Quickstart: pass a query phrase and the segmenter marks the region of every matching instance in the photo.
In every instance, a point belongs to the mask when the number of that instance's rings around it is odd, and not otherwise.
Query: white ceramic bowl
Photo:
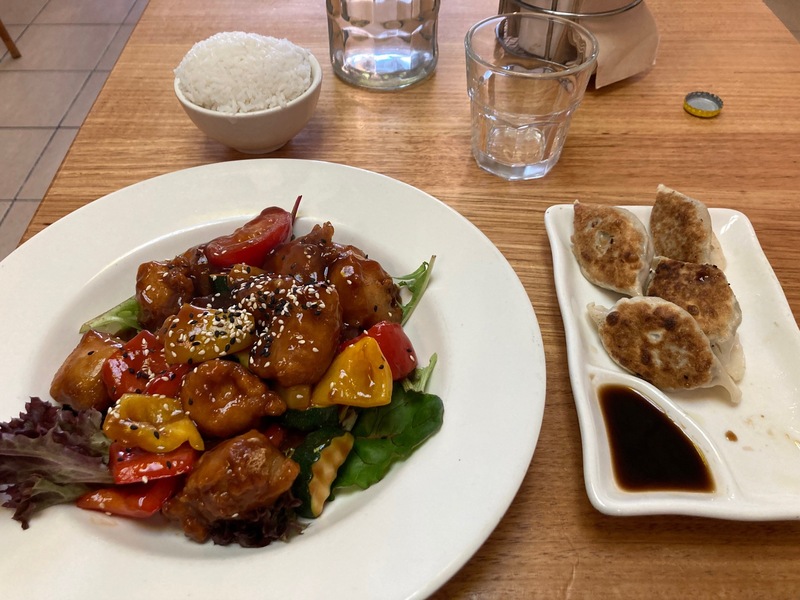
[[[198,106],[187,99],[180,89],[177,77],[174,82],[175,93],[183,108],[195,125],[209,137],[243,153],[254,154],[265,154],[279,149],[304,128],[314,113],[320,92],[322,77],[322,71],[318,61],[309,51],[308,56],[311,67],[311,86],[298,97],[289,102],[285,106],[245,113],[230,114],[211,110]]]

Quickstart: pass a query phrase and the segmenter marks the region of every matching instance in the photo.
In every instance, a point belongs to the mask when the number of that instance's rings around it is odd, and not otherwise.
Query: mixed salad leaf
[[[408,289],[411,293],[411,297],[406,303],[402,305],[403,315],[401,325],[405,325],[408,321],[423,295],[428,285],[436,257],[434,254],[429,260],[422,263],[419,268],[409,274],[393,278],[395,282],[399,287]]]
[[[82,334],[92,330],[112,335],[116,335],[132,329],[139,331],[142,327],[139,321],[139,317],[140,307],[135,296],[134,295],[94,318],[86,322],[80,327],[79,332]]]
[[[72,502],[91,489],[93,485],[112,483],[113,479],[108,468],[109,441],[101,430],[102,414],[94,409],[74,411],[67,407],[59,407],[44,401],[37,397],[32,397],[19,417],[7,423],[0,423],[0,492],[8,497],[3,506],[14,509],[13,518],[21,523],[24,529],[28,529],[31,516],[41,510],[59,503]]]

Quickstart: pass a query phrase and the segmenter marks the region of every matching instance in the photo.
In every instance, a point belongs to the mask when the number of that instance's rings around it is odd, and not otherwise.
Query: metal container
[[[609,9],[608,2],[603,2],[604,10],[598,10],[596,0],[500,0],[498,10],[499,14],[531,11],[573,19],[580,19],[609,17],[623,13],[638,6],[643,0],[618,0]]]

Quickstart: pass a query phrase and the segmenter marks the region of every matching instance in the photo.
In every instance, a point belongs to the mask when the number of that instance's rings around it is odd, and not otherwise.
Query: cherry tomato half
[[[159,512],[165,502],[174,494],[178,487],[178,478],[172,477],[151,482],[104,488],[90,492],[80,497],[77,501],[77,506],[84,509],[100,511],[120,516],[135,518],[147,518]]]
[[[237,229],[231,234],[218,237],[207,244],[205,248],[205,254],[211,264],[217,267],[230,267],[238,263],[259,267],[263,264],[265,258],[276,247],[290,240],[295,215],[301,197],[298,197],[292,212],[290,213],[278,207],[270,207],[265,209],[256,217]]]
[[[199,453],[186,443],[172,452],[164,453],[155,453],[146,451],[136,447],[130,448],[118,442],[113,442],[110,447],[109,467],[116,484],[146,483],[153,480],[176,476],[190,472],[193,468]]]
[[[371,337],[377,341],[381,351],[390,367],[393,380],[397,381],[409,375],[417,367],[417,358],[412,344],[400,324],[382,320],[360,335],[344,343],[340,350],[366,336]]]
[[[108,358],[101,369],[101,375],[110,397],[116,401],[125,393],[144,393],[149,381],[168,371],[169,367],[166,361],[163,345],[158,338],[147,330],[143,330]]]

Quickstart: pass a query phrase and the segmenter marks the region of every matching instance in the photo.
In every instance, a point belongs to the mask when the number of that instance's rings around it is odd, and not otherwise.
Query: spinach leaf
[[[444,409],[442,401],[438,396],[406,388],[398,381],[394,386],[392,400],[388,405],[362,410],[358,420],[351,433],[355,436],[354,445],[346,461],[340,468],[332,489],[356,486],[364,490],[381,480],[395,462],[406,459],[422,444],[442,427]]]

